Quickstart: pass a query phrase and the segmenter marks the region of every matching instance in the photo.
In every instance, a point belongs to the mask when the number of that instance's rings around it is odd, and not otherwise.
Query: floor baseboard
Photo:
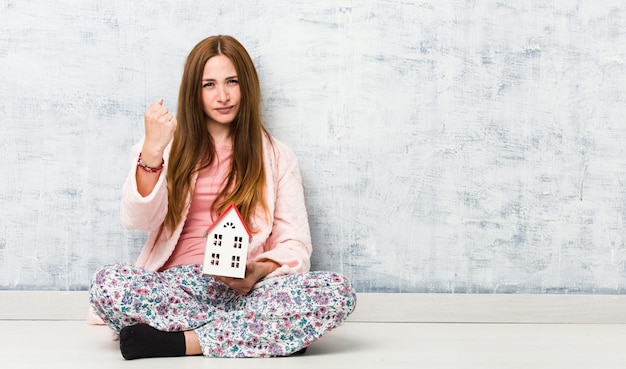
[[[592,324],[626,324],[626,295],[568,295],[524,294],[520,295],[502,294],[413,294],[387,293],[359,293],[357,301],[357,307],[354,313],[349,317],[349,321],[362,322],[465,323],[546,323],[563,324],[567,323]],[[0,320],[85,320],[88,307],[88,295],[86,291],[71,292],[51,291],[0,291]]]

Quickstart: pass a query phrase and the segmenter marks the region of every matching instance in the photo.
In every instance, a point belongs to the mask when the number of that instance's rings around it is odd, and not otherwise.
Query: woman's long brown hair
[[[263,162],[263,137],[269,135],[262,123],[260,111],[260,86],[258,76],[252,60],[243,46],[233,37],[220,35],[210,37],[197,44],[188,56],[184,69],[179,93],[177,119],[178,125],[174,135],[167,168],[168,186],[168,211],[164,220],[164,227],[171,233],[180,224],[191,186],[191,179],[193,174],[211,163],[215,157],[215,146],[207,127],[207,117],[203,109],[201,90],[202,86],[202,74],[206,63],[212,56],[223,55],[229,58],[235,67],[241,92],[241,100],[237,117],[230,125],[230,131],[233,142],[232,166],[225,185],[210,209],[220,214],[232,203],[236,204],[243,218],[251,226],[251,219],[258,205],[267,210],[263,191],[265,183],[265,172]]]

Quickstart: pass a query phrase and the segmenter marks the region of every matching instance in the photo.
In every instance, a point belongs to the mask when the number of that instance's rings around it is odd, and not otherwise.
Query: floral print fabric
[[[202,265],[187,265],[156,272],[124,265],[113,265],[100,269],[92,281],[90,291],[90,302],[95,311],[114,331],[119,332],[123,327],[139,323],[144,323],[163,331],[176,331],[195,330],[205,356],[218,357],[253,357],[286,356],[308,346],[345,320],[355,307],[356,297],[347,278],[332,272],[312,272],[265,279],[247,295],[240,295],[215,278],[202,275]]]

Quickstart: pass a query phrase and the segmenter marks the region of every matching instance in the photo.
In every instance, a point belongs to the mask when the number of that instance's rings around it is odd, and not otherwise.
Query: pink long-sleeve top
[[[300,171],[293,151],[280,141],[266,138],[264,142],[264,156],[266,180],[265,198],[268,206],[268,213],[258,208],[249,227],[253,233],[247,257],[252,260],[267,259],[282,265],[267,277],[307,272],[310,268],[310,257],[312,250],[308,220],[305,204]],[[136,266],[149,270],[156,271],[165,265],[176,247],[191,205],[191,200],[197,177],[197,172],[193,177],[191,182],[192,188],[187,197],[187,204],[182,215],[182,221],[168,238],[168,232],[159,232],[167,211],[168,205],[166,169],[162,171],[154,189],[148,196],[142,197],[138,191],[135,177],[136,161],[144,142],[138,142],[131,151],[131,169],[123,186],[121,209],[121,216],[123,225],[130,229],[148,231],[148,238],[136,262]],[[165,165],[168,166],[169,146],[164,153]]]

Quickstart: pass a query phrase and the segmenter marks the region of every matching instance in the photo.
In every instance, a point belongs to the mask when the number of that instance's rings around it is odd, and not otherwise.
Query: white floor
[[[88,325],[81,321],[42,321],[0,320],[0,368],[86,368],[90,369],[137,368],[274,368],[314,368],[318,369],[341,368],[486,368],[590,368],[597,369],[626,368],[626,324],[505,324],[439,323],[396,323],[348,322],[311,346],[304,356],[266,359],[218,359],[195,357],[124,361],[119,352],[117,342],[112,341],[107,328]]]

